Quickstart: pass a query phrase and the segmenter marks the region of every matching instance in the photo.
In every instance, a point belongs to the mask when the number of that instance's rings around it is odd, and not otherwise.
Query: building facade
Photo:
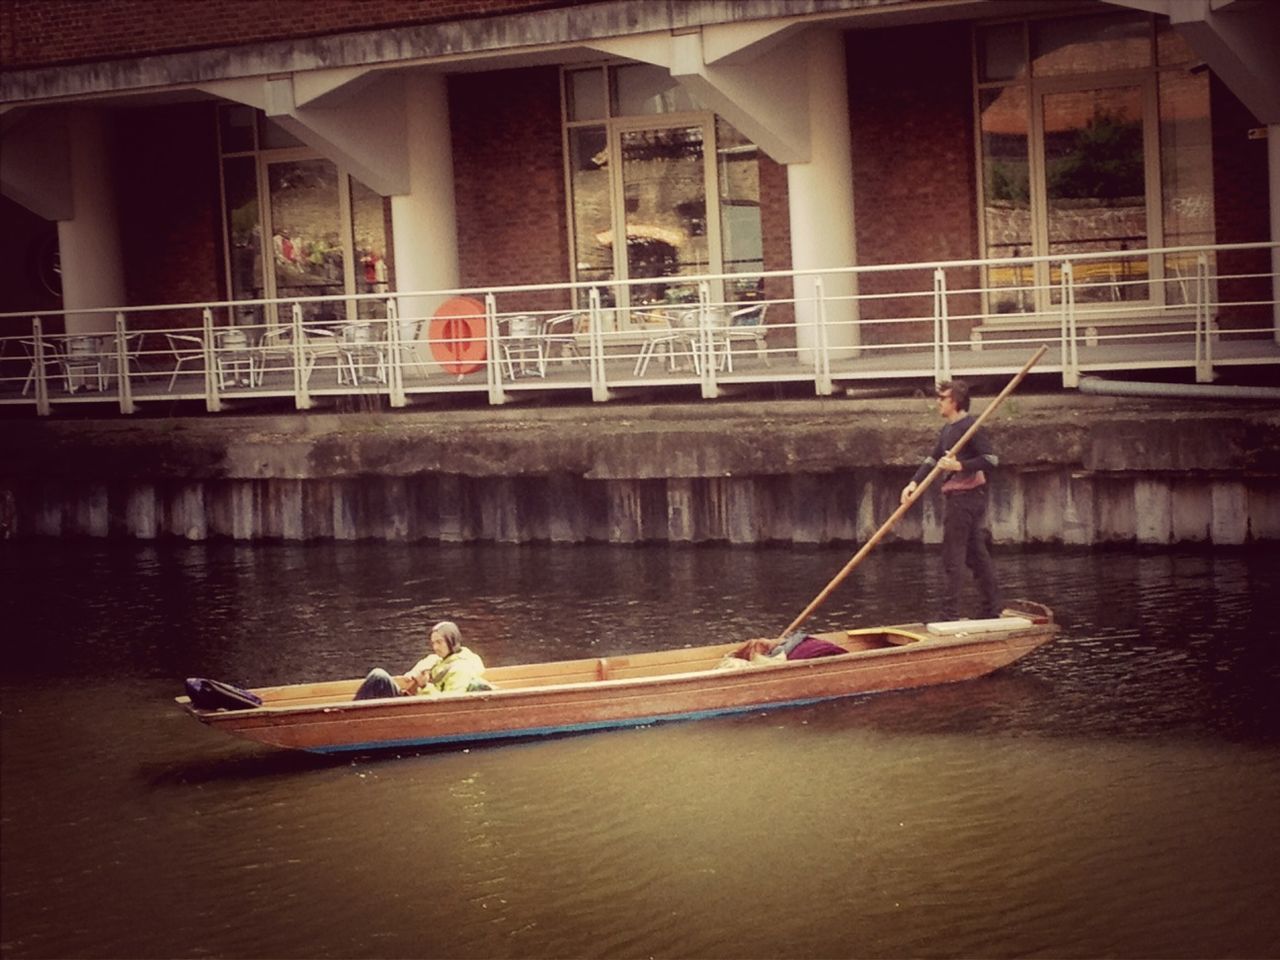
[[[161,0],[0,0],[0,253],[0,313],[381,293],[432,293],[467,287],[599,281],[610,304],[632,311],[697,298],[686,277],[714,274],[723,300],[787,297],[802,313],[804,276],[759,278],[759,272],[1111,251],[1082,297],[1142,299],[1162,308],[1186,302],[1187,263],[1177,254],[1127,253],[1202,244],[1270,241],[1280,224],[1280,9],[1254,0],[1001,0],[732,0],[728,2],[433,0],[166,3]],[[979,336],[1054,320],[1052,264],[974,267],[970,327]],[[1257,300],[1275,302],[1273,261],[1254,249],[1231,272],[1268,275]],[[521,309],[567,309],[572,291],[529,292]],[[305,309],[377,317],[380,303],[356,299]],[[910,316],[910,306],[891,298],[860,305],[876,317]],[[68,334],[108,321],[85,312],[65,319]],[[770,315],[803,337],[803,319],[785,308]],[[250,323],[273,323],[260,303],[243,308]],[[875,293],[875,275],[861,278],[861,294]],[[838,277],[825,293],[839,303]]]

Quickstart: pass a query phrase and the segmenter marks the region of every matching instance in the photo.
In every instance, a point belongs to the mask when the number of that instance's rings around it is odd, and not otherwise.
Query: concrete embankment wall
[[[0,536],[53,537],[444,540],[463,541],[820,543],[865,540],[895,508],[899,491],[935,439],[940,422],[928,400],[818,400],[675,405],[500,409],[108,421],[9,421],[2,426],[8,455],[0,473]],[[1053,394],[1012,398],[989,424],[1002,467],[992,479],[991,526],[997,541],[1008,543],[1242,543],[1280,540],[1280,411],[1191,401],[1141,401]],[[893,532],[900,539],[937,542],[941,537],[939,497],[933,492]]]

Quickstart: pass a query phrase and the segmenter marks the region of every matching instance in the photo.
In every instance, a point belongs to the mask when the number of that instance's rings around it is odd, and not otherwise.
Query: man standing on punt
[[[937,465],[949,475],[942,485],[944,509],[943,561],[946,581],[942,613],[943,620],[958,620],[964,566],[973,572],[982,596],[981,617],[999,617],[1001,609],[998,587],[988,545],[986,473],[997,466],[998,460],[983,429],[978,430],[955,458],[947,453],[974,423],[974,417],[968,413],[970,387],[963,379],[939,383],[937,393],[940,415],[946,420],[934,449],[903,490],[900,498],[904,503],[915,491],[919,483]]]

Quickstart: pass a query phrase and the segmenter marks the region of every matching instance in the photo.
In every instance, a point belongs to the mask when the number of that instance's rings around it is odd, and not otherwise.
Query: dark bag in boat
[[[261,698],[251,692],[220,681],[202,678],[187,678],[185,682],[186,693],[196,708],[206,710],[224,709],[233,710],[256,708],[262,704]]]

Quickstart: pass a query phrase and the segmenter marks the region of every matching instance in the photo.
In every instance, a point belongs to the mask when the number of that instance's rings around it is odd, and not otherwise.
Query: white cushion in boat
[[[998,617],[1000,618],[962,620],[927,623],[928,633],[939,635],[957,635],[967,633],[1008,632],[1027,629],[1032,626],[1032,621],[1023,617]]]

